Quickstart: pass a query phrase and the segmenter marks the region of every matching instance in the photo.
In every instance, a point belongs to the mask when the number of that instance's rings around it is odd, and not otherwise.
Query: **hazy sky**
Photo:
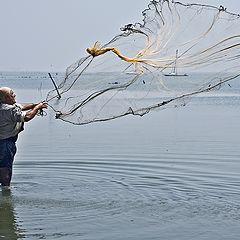
[[[142,22],[142,17],[141,13],[147,6],[149,0],[95,0],[91,1],[77,0],[0,0],[0,27],[1,31],[0,52],[0,71],[64,71],[66,67],[85,55],[85,49],[90,46],[96,41],[104,43],[111,39],[114,35],[120,32],[119,28],[129,23]],[[183,3],[205,3],[218,6],[223,5],[235,13],[240,13],[240,1],[236,0],[184,0]]]

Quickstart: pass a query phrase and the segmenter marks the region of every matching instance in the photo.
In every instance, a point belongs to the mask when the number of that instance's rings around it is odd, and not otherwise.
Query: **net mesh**
[[[185,4],[178,2],[163,0],[157,1],[153,0],[143,12],[143,23],[128,24],[121,28],[120,34],[114,37],[106,44],[102,45],[98,42],[86,50],[87,55],[74,63],[67,68],[64,79],[57,87],[48,93],[47,100],[59,119],[75,124],[87,124],[93,122],[110,120],[131,114],[141,116],[154,110],[185,105],[191,96],[219,88],[224,83],[239,77],[240,73],[240,15],[228,12],[223,6],[217,7],[198,4]]]

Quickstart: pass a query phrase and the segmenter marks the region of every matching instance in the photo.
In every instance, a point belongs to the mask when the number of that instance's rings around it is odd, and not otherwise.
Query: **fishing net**
[[[132,114],[142,116],[150,111],[184,105],[192,96],[217,89],[223,84],[240,76],[240,15],[228,12],[223,6],[217,7],[199,4],[187,4],[166,0],[153,0],[143,12],[143,23],[129,24],[121,28],[120,34],[114,37],[106,44],[102,45],[98,42],[86,50],[87,55],[68,67],[63,80],[56,88],[48,93],[47,100],[59,119],[75,124],[87,124],[92,122],[105,121]]]

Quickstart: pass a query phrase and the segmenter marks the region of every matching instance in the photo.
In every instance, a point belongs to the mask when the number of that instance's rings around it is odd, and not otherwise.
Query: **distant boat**
[[[174,65],[172,72],[168,73],[165,73],[164,76],[174,76],[172,77],[179,76],[188,76],[188,74],[184,73],[178,73],[177,70],[177,64],[178,54],[178,50],[176,50],[176,55]]]

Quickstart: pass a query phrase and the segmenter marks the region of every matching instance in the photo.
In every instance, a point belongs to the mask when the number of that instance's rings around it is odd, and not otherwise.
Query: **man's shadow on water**
[[[14,203],[12,195],[11,190],[2,190],[0,186],[0,239],[12,240],[16,240],[23,239],[24,237],[23,232],[20,228],[17,223],[17,220],[15,214]]]

